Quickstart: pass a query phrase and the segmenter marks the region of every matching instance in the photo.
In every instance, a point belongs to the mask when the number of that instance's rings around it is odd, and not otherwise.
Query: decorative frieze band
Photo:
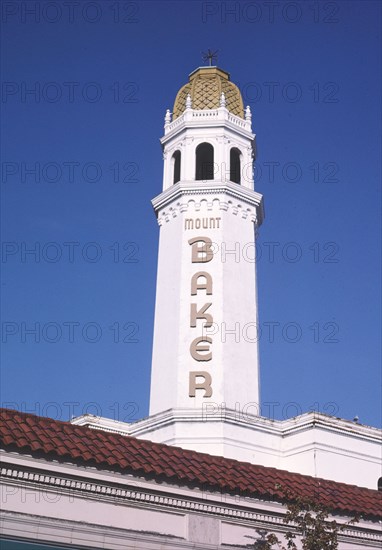
[[[184,212],[188,212],[192,208],[195,212],[210,211],[214,210],[230,212],[234,215],[239,216],[252,222],[259,226],[261,225],[264,216],[262,195],[252,190],[230,183],[215,182],[211,184],[210,182],[201,182],[196,185],[193,183],[179,183],[168,189],[152,200],[153,207],[158,217],[158,221],[159,225],[169,221]]]
[[[83,495],[87,498],[102,498],[106,500],[135,502],[174,508],[181,510],[201,512],[231,518],[277,524],[282,524],[282,517],[270,515],[244,509],[238,509],[210,502],[203,503],[196,499],[195,500],[153,492],[145,491],[133,485],[127,487],[123,485],[96,483],[83,478],[77,479],[44,473],[40,471],[35,471],[6,466],[1,468],[0,478],[9,480],[16,485],[21,482],[24,486],[33,486],[38,490],[48,489],[71,497]]]
[[[282,515],[253,511],[243,506],[234,508],[230,505],[222,505],[215,502],[202,502],[197,497],[194,499],[151,491],[148,491],[133,485],[134,481],[128,487],[114,483],[110,484],[92,482],[85,478],[64,477],[51,472],[47,473],[36,470],[22,468],[4,464],[1,470],[1,478],[16,487],[22,483],[22,487],[33,487],[38,491],[47,490],[71,497],[80,496],[92,499],[102,499],[108,501],[114,501],[149,504],[151,509],[154,506],[186,511],[199,512],[224,518],[236,519],[241,521],[259,524],[280,531],[280,527],[284,525]],[[382,541],[382,535],[370,529],[362,529],[358,530],[353,526],[342,533],[341,538],[365,541],[371,543]]]
[[[160,226],[170,221],[183,213],[189,213],[200,214],[200,220],[203,220],[203,212],[222,211],[230,213],[236,216],[254,223],[257,225],[257,214],[256,209],[242,202],[229,200],[222,200],[219,197],[213,196],[207,200],[205,198],[197,202],[192,198],[188,200],[186,199],[182,202],[176,202],[166,208],[164,208],[158,212],[158,225]]]

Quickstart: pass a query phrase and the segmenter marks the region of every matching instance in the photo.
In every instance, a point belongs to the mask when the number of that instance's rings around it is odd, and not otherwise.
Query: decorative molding
[[[203,128],[212,127],[219,127],[224,126],[248,138],[252,141],[254,138],[251,128],[251,121],[248,119],[244,119],[230,112],[224,106],[216,109],[204,109],[200,110],[194,109],[188,109],[180,116],[171,122],[165,125],[165,134],[160,140],[162,145],[175,136],[178,132],[188,128],[197,128],[203,125]]]
[[[72,419],[71,423],[127,435],[138,435],[143,429],[144,433],[149,426],[157,427],[175,422],[225,422],[245,428],[253,429],[255,427],[261,431],[272,433],[283,438],[315,428],[346,436],[359,438],[366,441],[374,442],[380,444],[382,431],[378,428],[357,424],[350,421],[329,416],[322,413],[314,412],[305,413],[295,418],[283,420],[275,420],[265,417],[253,415],[249,413],[242,414],[238,411],[226,408],[222,408],[217,411],[210,412],[206,409],[172,409],[129,423],[114,420],[104,417],[99,417],[92,415],[85,415]]]
[[[101,496],[102,500],[122,503],[127,502],[158,507],[170,508],[179,511],[197,512],[220,517],[267,523],[274,525],[283,525],[283,514],[272,514],[262,511],[254,511],[244,505],[233,506],[229,504],[223,505],[213,501],[202,502],[203,489],[198,488],[202,495],[193,499],[164,493],[164,491],[150,491],[144,490],[134,485],[128,486],[115,483],[106,484],[101,482],[92,482],[87,478],[76,478],[72,475],[67,477],[51,473],[46,473],[40,470],[35,470],[17,467],[3,463],[0,478],[16,485],[22,483],[23,487],[33,487],[37,490],[48,489],[70,497],[81,497],[98,500]],[[208,491],[209,495],[213,497],[213,493]]]
[[[184,183],[180,182],[169,188],[152,200],[152,204],[157,215],[159,225],[177,216],[182,212],[188,211],[192,203],[197,212],[202,200],[207,201],[207,210],[212,210],[214,201],[219,201],[218,210],[231,211],[235,216],[240,212],[242,217],[260,226],[264,218],[263,203],[263,198],[261,194],[236,184],[213,181],[213,182]],[[235,205],[229,198],[235,199]]]
[[[267,510],[253,510],[249,506],[261,507],[263,501],[252,499],[247,501],[247,505],[238,503],[228,503],[222,504],[212,500],[214,493],[208,492],[209,502],[202,502],[203,496],[187,497],[166,493],[163,484],[160,491],[145,490],[135,485],[91,481],[87,478],[72,475],[68,476],[59,475],[55,472],[22,467],[4,463],[1,472],[1,478],[10,485],[33,488],[39,491],[47,490],[51,492],[70,497],[80,497],[88,499],[123,504],[133,504],[140,507],[183,513],[202,513],[225,521],[229,520],[244,526],[248,525],[252,528],[261,527],[271,531],[283,532],[286,528],[283,522],[284,510],[279,513],[273,513]],[[367,547],[382,544],[382,535],[377,524],[374,529],[372,524],[364,522],[364,526],[357,528],[352,525],[341,534],[341,540],[347,542],[362,543]],[[22,516],[22,522],[29,521],[34,521],[34,517],[26,514],[16,514],[3,509],[2,516],[3,523],[7,518],[13,518],[17,523],[17,516]],[[65,526],[68,522],[44,517],[42,521],[39,517],[38,523],[52,521],[59,527]],[[72,522],[71,532],[84,528],[84,522]],[[153,532],[148,540],[167,536]],[[98,525],[93,525],[90,529],[102,530],[111,528]],[[130,529],[123,532],[133,534]]]
[[[200,203],[196,203],[192,199],[187,202],[179,202],[167,209],[163,209],[157,219],[159,227],[166,222],[168,222],[180,215],[181,213],[190,212],[198,213],[201,218],[206,217],[207,213],[217,209],[213,207],[213,202],[218,202],[219,204],[217,210],[229,212],[238,217],[240,217],[256,224],[257,220],[256,211],[249,208],[245,209],[245,205],[239,202],[233,203],[230,201],[222,201],[216,197],[207,203],[207,212],[204,214],[200,209]]]

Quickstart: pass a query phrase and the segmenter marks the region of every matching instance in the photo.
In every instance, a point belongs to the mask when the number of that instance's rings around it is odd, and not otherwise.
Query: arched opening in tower
[[[196,151],[196,173],[195,180],[214,180],[214,150],[212,145],[208,143],[202,143],[197,146]]]
[[[230,151],[230,181],[239,184],[241,183],[241,154],[239,149],[237,148],[232,148]]]
[[[181,153],[178,149],[177,151],[175,151],[172,157],[173,173],[173,184],[175,184],[180,181],[181,158]]]

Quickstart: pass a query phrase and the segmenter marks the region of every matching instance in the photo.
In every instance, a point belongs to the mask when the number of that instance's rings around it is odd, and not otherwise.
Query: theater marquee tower
[[[163,191],[152,202],[157,215],[160,231],[150,405],[150,416],[130,423],[89,415],[72,419],[74,424],[121,434],[261,465],[372,488],[376,487],[380,474],[380,430],[317,412],[308,412],[293,418],[280,420],[261,416],[259,405],[259,373],[255,241],[256,229],[263,221],[262,196],[254,190],[252,165],[255,151],[250,109],[244,108],[240,92],[225,71],[209,66],[196,69],[177,94],[172,113],[167,111],[162,142],[164,162]],[[182,463],[182,451],[178,449],[179,467]],[[244,476],[247,467],[242,463]]]
[[[162,142],[164,163],[163,192],[152,201],[157,216],[160,230],[150,405],[150,416],[171,409],[186,412],[219,407],[235,410],[249,403],[259,403],[259,365],[257,335],[257,303],[255,249],[255,231],[263,219],[262,195],[254,191],[253,164],[255,148],[249,107],[244,108],[240,90],[230,80],[229,73],[211,66],[196,69],[177,94],[172,113],[166,113]]]

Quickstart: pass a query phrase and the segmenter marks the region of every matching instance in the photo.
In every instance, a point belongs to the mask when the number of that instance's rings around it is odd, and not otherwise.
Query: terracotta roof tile
[[[131,473],[137,473],[154,479],[158,477],[172,481],[188,483],[212,489],[224,490],[266,499],[285,500],[285,491],[304,497],[318,497],[322,504],[340,513],[353,514],[360,513],[366,517],[382,518],[382,493],[378,491],[252,464],[206,454],[101,431],[7,409],[0,409],[0,442],[4,448],[17,448],[22,452],[45,454],[52,458],[86,462]]]

